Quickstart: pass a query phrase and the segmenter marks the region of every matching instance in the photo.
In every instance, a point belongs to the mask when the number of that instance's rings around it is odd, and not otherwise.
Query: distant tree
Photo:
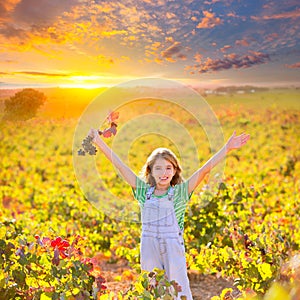
[[[19,92],[18,92],[13,96],[5,100],[4,107],[4,113],[3,120],[27,120],[32,118],[36,116],[38,109],[46,102],[46,97],[43,93],[36,90],[30,88],[26,88]]]

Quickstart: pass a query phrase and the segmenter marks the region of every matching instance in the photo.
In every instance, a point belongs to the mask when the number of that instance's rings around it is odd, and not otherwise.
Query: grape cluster
[[[96,155],[97,150],[95,146],[92,143],[93,138],[89,136],[88,136],[83,140],[82,145],[83,149],[79,149],[78,151],[78,155],[83,156],[85,156],[85,153],[88,153],[90,155]]]

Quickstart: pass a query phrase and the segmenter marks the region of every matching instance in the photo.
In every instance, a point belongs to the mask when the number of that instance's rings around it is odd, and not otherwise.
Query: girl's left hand
[[[245,144],[246,144],[250,137],[250,135],[248,134],[242,133],[241,135],[237,136],[236,135],[236,131],[234,131],[233,135],[230,137],[226,144],[227,150],[228,151],[235,149],[237,149],[241,147]]]

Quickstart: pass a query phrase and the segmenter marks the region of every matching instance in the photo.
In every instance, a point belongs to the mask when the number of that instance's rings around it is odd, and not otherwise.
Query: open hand
[[[237,149],[241,147],[245,144],[246,144],[250,137],[250,135],[248,134],[242,133],[241,135],[237,136],[236,135],[236,131],[234,131],[233,135],[230,137],[226,144],[227,150],[228,151],[235,149]]]

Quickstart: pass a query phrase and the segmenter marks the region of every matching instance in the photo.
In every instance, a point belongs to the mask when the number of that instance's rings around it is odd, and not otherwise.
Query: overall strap
[[[153,193],[155,189],[155,186],[150,186],[147,191],[146,194],[146,200],[150,200],[151,196]],[[174,187],[171,186],[169,189],[168,194],[168,199],[169,201],[173,201],[174,197]]]
[[[168,199],[169,201],[173,201],[174,197],[174,187],[171,186],[168,192]]]
[[[146,200],[150,200],[151,196],[153,193],[155,189],[155,186],[150,186],[147,191],[146,194]]]

